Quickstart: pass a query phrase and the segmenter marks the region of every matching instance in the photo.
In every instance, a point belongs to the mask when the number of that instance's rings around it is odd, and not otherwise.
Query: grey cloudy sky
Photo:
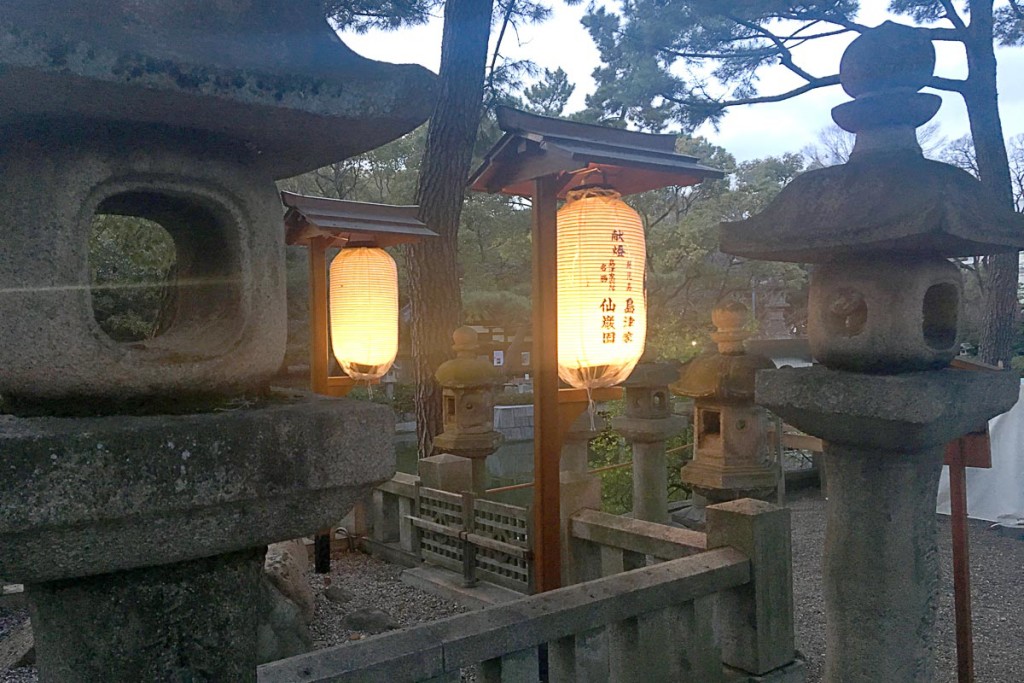
[[[738,107],[729,111],[717,131],[708,126],[697,131],[743,160],[798,151],[815,142],[819,130],[831,124],[830,111],[833,106],[849,99],[838,86],[816,90],[785,102]],[[519,34],[506,36],[503,52],[512,58],[529,58],[543,68],[563,67],[576,87],[569,110],[583,108],[585,96],[595,88],[590,74],[599,63],[598,52],[580,22],[586,2],[573,8],[552,0],[554,16],[546,23],[523,28]],[[419,63],[435,71],[438,67],[441,37],[441,22],[438,18],[427,25],[390,33],[374,32],[362,35],[342,34],[343,40],[361,55],[384,61]],[[998,49],[1000,105],[1005,135],[1010,137],[1024,132],[1024,48]],[[818,41],[794,51],[796,61],[816,75],[836,73],[843,49],[854,35]],[[943,106],[936,118],[941,127],[941,134],[951,140],[968,133],[966,114],[960,95],[954,93],[940,93],[943,97]],[[951,43],[936,43],[938,61],[936,71],[938,75],[955,78],[966,76],[966,61],[962,49]],[[781,66],[763,69],[760,73],[762,94],[782,92],[803,83]],[[884,11],[888,0],[862,0],[859,21],[873,26],[891,17]]]

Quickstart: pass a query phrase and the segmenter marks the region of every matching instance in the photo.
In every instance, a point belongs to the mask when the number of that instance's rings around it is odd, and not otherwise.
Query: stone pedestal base
[[[264,549],[258,548],[215,557],[77,579],[32,584],[27,587],[38,654],[40,680],[46,683],[64,683],[92,681],[256,681],[257,614]]]
[[[989,418],[1010,408],[1019,396],[1019,378],[1009,373],[964,372],[950,369],[894,375],[867,375],[813,367],[762,372],[757,377],[757,401],[801,430],[825,440],[824,459],[828,495],[824,582],[827,642],[825,680],[829,683],[925,683],[934,680],[933,642],[938,580],[935,502],[945,443],[984,424]]]
[[[933,632],[936,617],[939,570],[936,536],[935,498],[943,461],[943,447],[918,453],[896,454],[827,445],[823,456],[829,484],[824,569],[826,616],[827,643],[842,646],[830,648],[826,662],[825,681],[880,681],[926,683],[934,680]]]

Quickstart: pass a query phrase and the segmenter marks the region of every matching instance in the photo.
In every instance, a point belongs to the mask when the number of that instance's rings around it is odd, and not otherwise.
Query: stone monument
[[[433,106],[434,78],[420,67],[385,65],[356,56],[339,41],[314,0],[153,0],[40,0],[29,3],[0,0],[0,235],[0,389],[5,413],[0,419],[0,577],[26,583],[42,681],[255,680],[258,594],[266,544],[306,535],[339,519],[362,493],[393,474],[392,416],[385,408],[343,400],[274,396],[266,386],[283,357],[285,337],[283,226],[275,181],[386,143],[424,121]],[[88,243],[95,214],[135,217],[160,223],[173,238],[178,263],[172,314],[164,332],[146,341],[118,344],[100,329],[93,314]]]
[[[673,393],[694,398],[694,458],[681,469],[681,480],[690,486],[695,499],[713,504],[746,497],[763,498],[773,493],[778,483],[777,471],[770,463],[767,433],[767,418],[764,409],[754,403],[755,373],[763,369],[774,369],[774,362],[762,356],[747,353],[743,345],[749,334],[744,328],[748,318],[747,308],[739,302],[731,302],[717,307],[712,311],[712,321],[718,330],[710,335],[717,346],[717,352],[699,356],[681,368],[678,380],[671,385]],[[698,506],[690,518],[699,523],[704,518]]]
[[[721,227],[721,251],[749,258],[816,263],[810,285],[808,329],[812,353],[821,366],[760,372],[757,377],[756,400],[801,430],[823,438],[828,488],[824,586],[827,638],[825,680],[831,683],[926,683],[935,679],[933,641],[938,581],[935,500],[945,444],[1014,405],[1019,383],[1014,373],[971,373],[948,368],[957,351],[963,286],[960,271],[948,258],[1017,250],[1024,244],[1024,219],[992,200],[978,180],[961,170],[923,157],[913,129],[929,121],[941,105],[939,96],[917,92],[932,76],[936,53],[926,33],[888,22],[854,40],[843,57],[839,74],[844,90],[855,99],[832,110],[835,122],[857,136],[849,163],[807,173],[790,183],[761,215]]]
[[[492,364],[479,357],[478,333],[470,326],[461,326],[453,332],[453,348],[457,356],[441,364],[434,375],[443,390],[443,432],[433,439],[435,451],[467,458],[472,461],[472,491],[478,495],[484,494],[486,483],[486,458],[495,452],[502,440],[501,434],[494,429],[493,417],[495,389],[503,383],[502,375]]]

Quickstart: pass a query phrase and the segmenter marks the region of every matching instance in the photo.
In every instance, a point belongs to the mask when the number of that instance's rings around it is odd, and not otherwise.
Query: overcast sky
[[[819,130],[831,124],[830,111],[833,106],[850,99],[838,85],[810,92],[785,102],[753,105],[733,108],[725,116],[717,132],[708,125],[697,131],[743,160],[798,151],[815,142]],[[565,70],[576,87],[568,111],[578,110],[584,106],[584,97],[595,89],[591,73],[599,63],[598,53],[580,20],[585,11],[586,2],[570,8],[559,0],[550,0],[554,13],[549,22],[526,28],[518,35],[506,35],[503,53],[512,58],[529,58],[543,68]],[[356,51],[369,58],[399,63],[417,62],[437,72],[441,39],[441,20],[437,18],[428,25],[394,32],[372,32],[364,35],[342,34],[343,40]],[[1024,133],[1024,48],[998,49],[1000,107],[1006,137]],[[854,35],[818,41],[794,51],[795,60],[817,76],[836,73],[843,49]],[[943,105],[935,120],[941,125],[941,134],[951,140],[968,133],[966,114],[960,95],[954,93],[941,93]],[[936,43],[938,55],[937,75],[962,79],[966,74],[966,62],[963,50],[950,43]],[[802,82],[782,67],[771,67],[760,71],[762,94],[783,92]],[[884,10],[888,0],[862,0],[859,21],[874,26],[890,17]]]

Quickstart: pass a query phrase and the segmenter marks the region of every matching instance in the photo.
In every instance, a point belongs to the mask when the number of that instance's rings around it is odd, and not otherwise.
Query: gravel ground
[[[989,523],[972,521],[969,525],[969,542],[971,558],[972,602],[976,680],[980,683],[1018,683],[1024,680],[1024,587],[1022,571],[1024,564],[1024,541],[1004,537],[988,529]],[[808,670],[807,683],[821,682],[825,647],[824,635],[825,623],[821,573],[825,523],[824,502],[816,490],[799,493],[791,499],[793,535],[794,583],[798,647],[807,658]],[[939,516],[938,532],[942,574],[936,645],[937,671],[935,683],[956,683],[956,659],[950,528],[948,517]]]
[[[984,523],[971,522],[970,533],[976,668],[976,679],[981,683],[1018,683],[1024,680],[1024,595],[1021,570],[1024,565],[1024,541],[999,536]],[[314,640],[317,648],[359,639],[368,635],[346,626],[346,616],[357,610],[380,609],[404,626],[431,621],[465,611],[457,605],[408,586],[399,579],[402,569],[360,554],[344,554],[333,559],[330,585],[342,588],[352,599],[338,603],[327,598],[325,576],[310,575],[315,598]],[[808,683],[820,682],[824,660],[824,616],[821,575],[822,551],[824,536],[824,502],[814,490],[792,496],[794,579],[798,646],[807,659]],[[939,517],[940,552],[943,571],[936,652],[938,674],[935,683],[955,683],[956,675],[949,518]],[[0,672],[0,683],[33,683],[36,679],[33,668]],[[0,612],[0,634],[24,616]]]
[[[349,602],[337,603],[324,596],[327,585],[324,575],[310,574],[310,581],[315,600],[314,622],[311,627],[315,647],[320,648],[362,638],[368,634],[348,628],[345,617],[354,611],[372,609],[380,610],[391,616],[399,625],[408,626],[433,621],[466,611],[457,604],[444,600],[403,583],[400,578],[404,567],[390,564],[360,553],[346,553],[332,558],[331,585],[343,588],[352,598]]]

